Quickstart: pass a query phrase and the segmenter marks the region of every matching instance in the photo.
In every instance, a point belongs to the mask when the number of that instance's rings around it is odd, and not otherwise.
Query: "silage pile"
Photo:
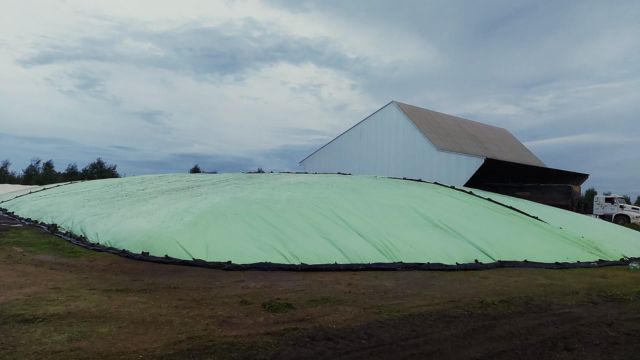
[[[9,197],[11,193],[32,189],[37,187],[34,186],[25,185],[5,184],[0,184],[0,196],[7,194]]]
[[[608,260],[640,256],[640,233],[589,217],[519,199],[474,190],[474,194],[435,184],[376,177],[294,174],[171,174],[90,181],[54,187],[12,199],[0,195],[0,207],[21,217],[58,225],[61,230],[85,237],[88,241],[138,254],[143,252],[153,256],[246,264],[264,262],[287,264],[437,263],[447,264],[490,263],[501,260],[541,262],[545,263]]]

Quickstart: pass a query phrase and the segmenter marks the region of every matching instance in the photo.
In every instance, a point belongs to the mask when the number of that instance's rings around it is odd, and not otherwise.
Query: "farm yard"
[[[631,271],[626,266],[566,270],[510,269],[452,272],[416,271],[384,272],[293,272],[227,271],[149,263],[84,249],[32,227],[24,226],[5,218],[0,219],[0,358],[106,359],[159,358],[171,359],[202,358],[236,359],[241,358],[340,358],[349,359],[403,357],[408,358],[553,359],[631,359],[640,351],[640,271]]]
[[[181,254],[200,255],[207,261],[232,260],[235,265],[250,264],[258,248],[263,259],[294,265],[304,258],[323,263],[331,256],[345,264],[351,262],[416,260],[406,250],[427,241],[431,250],[421,254],[443,262],[446,269],[484,254],[492,261],[507,253],[554,267],[553,261],[565,260],[569,267],[589,266],[600,257],[613,265],[622,253],[636,256],[638,233],[603,221],[526,201],[483,192],[471,193],[435,184],[401,180],[330,175],[252,174],[167,175],[95,181],[46,187],[14,188],[0,196],[0,206],[32,220],[55,225],[59,235],[65,229],[87,237],[60,239],[39,226],[0,216],[0,358],[30,358],[67,359],[84,358],[127,359],[133,358],[308,359],[446,358],[505,359],[571,359],[630,358],[640,350],[640,272],[620,260],[625,265],[563,269],[506,268],[464,271],[234,271],[142,261],[82,247],[101,242],[97,249],[122,254],[124,249],[153,255],[138,258],[155,261],[168,252],[188,265],[200,264]],[[476,213],[476,224],[492,220],[499,229],[476,229],[475,236],[466,236],[464,220]],[[356,241],[384,244],[375,234],[384,230],[393,241],[382,255]],[[297,241],[278,243],[289,230],[309,235],[315,244]],[[343,242],[323,248],[318,228],[335,233]],[[389,208],[374,226],[355,215],[382,210],[381,204]],[[455,242],[465,238],[474,239],[477,253]],[[410,226],[417,226],[422,235],[417,243],[406,242],[411,238]],[[530,234],[542,234],[539,241],[516,234],[523,228]],[[304,233],[317,217],[324,219],[315,231]],[[254,232],[237,233],[231,243],[224,235],[253,227]],[[337,209],[344,216],[332,218],[322,211]],[[399,204],[414,199],[407,213]],[[300,217],[286,213],[291,204],[301,204],[292,208]],[[458,214],[471,212],[462,218],[449,215],[452,209]],[[135,212],[145,214],[144,219],[130,219]],[[182,214],[191,211],[187,228]],[[266,243],[284,250],[272,253]],[[412,211],[418,211],[420,217],[411,221]],[[176,249],[171,240],[182,242]],[[70,243],[80,239],[82,246]]]
[[[319,267],[335,270],[367,264],[374,268],[391,264],[403,268],[420,266],[439,270],[462,265],[468,268],[494,267],[504,261],[515,263],[508,266],[579,267],[600,265],[604,262],[627,262],[640,256],[640,240],[637,232],[597,219],[525,200],[479,190],[447,186],[441,184],[371,176],[349,176],[333,174],[245,174],[169,174],[98,180],[24,189],[0,195],[0,209],[16,217],[41,223],[61,235],[92,247],[98,246],[134,257],[203,262],[210,266],[281,269]]]
[[[640,1],[348,1],[78,1],[0,0],[0,305],[0,360],[45,359],[400,359],[561,360],[640,359],[640,66],[640,41]]]

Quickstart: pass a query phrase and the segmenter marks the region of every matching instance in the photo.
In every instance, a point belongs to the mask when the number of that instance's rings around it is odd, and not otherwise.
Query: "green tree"
[[[625,195],[621,196],[624,198],[627,204],[632,204],[630,197],[631,196]]]
[[[28,166],[23,170],[22,175],[22,184],[27,185],[38,185],[40,178],[42,167],[41,160],[37,158],[33,158]]]
[[[107,164],[99,157],[93,162],[89,164],[82,169],[82,179],[86,180],[90,180],[110,178],[116,178],[120,177],[120,176],[116,169],[118,165],[110,164],[112,165]]]
[[[59,173],[55,169],[54,162],[50,159],[42,164],[42,167],[38,182],[39,185],[51,184],[59,182],[61,177]]]
[[[636,201],[634,203],[635,206],[640,206],[640,196],[637,196]]]
[[[70,163],[62,174],[62,181],[68,182],[71,181],[77,181],[82,180],[82,175],[77,166],[75,163]]]
[[[578,207],[580,212],[587,214],[591,214],[593,211],[593,203],[594,199],[598,194],[598,193],[594,188],[590,188],[585,191],[585,192],[583,196],[581,196]]]
[[[0,183],[11,184],[17,183],[18,181],[16,174],[14,172],[10,171],[10,168],[11,164],[9,160],[5,160],[0,163]]]
[[[198,173],[202,173],[202,171],[198,164],[195,164],[189,171],[189,173],[194,174]]]

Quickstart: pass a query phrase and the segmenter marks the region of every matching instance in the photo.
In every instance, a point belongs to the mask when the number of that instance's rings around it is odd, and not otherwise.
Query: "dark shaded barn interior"
[[[581,186],[587,179],[589,175],[581,173],[557,169],[498,160],[487,158],[482,165],[468,181],[465,186],[512,196],[545,204],[569,210],[575,210],[581,194]]]

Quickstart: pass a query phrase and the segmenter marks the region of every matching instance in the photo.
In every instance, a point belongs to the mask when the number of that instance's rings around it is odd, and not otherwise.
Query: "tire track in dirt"
[[[631,304],[611,302],[581,306],[568,309],[550,309],[531,307],[514,311],[465,312],[459,310],[444,314],[419,314],[386,321],[380,321],[356,327],[343,329],[315,329],[302,335],[286,340],[282,351],[272,357],[283,359],[309,358],[322,359],[435,358],[460,359],[533,359],[548,358],[569,359],[634,358],[640,350],[640,318],[639,314],[640,306],[637,302]]]

